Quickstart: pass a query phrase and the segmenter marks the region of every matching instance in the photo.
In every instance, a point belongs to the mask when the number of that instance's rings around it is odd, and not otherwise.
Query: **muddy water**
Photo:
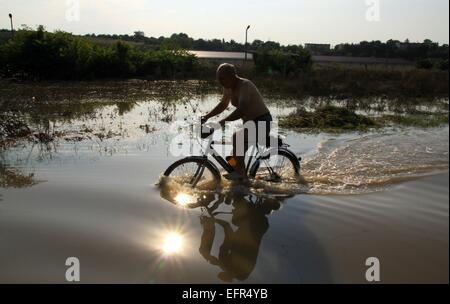
[[[178,138],[180,131],[170,128],[174,121],[188,122],[211,107],[217,100],[217,95],[205,94],[174,101],[165,101],[157,97],[137,98],[132,103],[82,100],[73,108],[74,99],[64,104],[39,103],[26,117],[42,134],[52,135],[52,141],[26,140],[20,141],[2,150],[0,165],[0,282],[65,282],[66,257],[77,256],[81,262],[81,282],[132,282],[143,283],[214,282],[365,282],[365,259],[372,256],[380,258],[383,282],[448,282],[448,127],[423,130],[414,128],[392,128],[368,134],[349,133],[337,135],[323,134],[303,134],[281,129],[293,151],[304,158],[302,172],[308,184],[293,183],[282,185],[259,182],[248,187],[230,186],[222,193],[206,193],[178,198],[197,201],[197,208],[185,208],[172,204],[157,185],[161,172],[177,158],[171,154],[171,149],[192,144]],[[297,101],[273,99],[268,102],[275,117],[289,113],[295,108]]]

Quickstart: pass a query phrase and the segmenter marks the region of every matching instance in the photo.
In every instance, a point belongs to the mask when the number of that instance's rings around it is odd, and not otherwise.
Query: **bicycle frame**
[[[200,137],[201,155],[195,156],[190,156],[173,163],[163,174],[168,177],[177,167],[186,163],[198,163],[194,174],[189,182],[190,187],[195,187],[202,177],[204,173],[205,169],[209,169],[216,180],[221,178],[221,173],[217,165],[209,157],[210,154],[216,161],[226,172],[231,173],[235,172],[235,169],[214,149],[214,145],[232,145],[232,143],[225,141],[223,136],[221,141],[217,141],[213,140],[214,129],[210,132],[202,132]],[[263,162],[266,168],[269,172],[271,181],[277,181],[281,179],[280,175],[275,171],[273,166],[270,164],[272,155],[280,155],[289,159],[294,167],[295,174],[299,175],[301,157],[297,158],[293,152],[288,149],[289,145],[284,143],[279,136],[276,145],[259,145],[258,141],[249,143],[252,154],[246,154],[248,159],[245,165],[245,173],[254,177]],[[205,149],[204,144],[207,139],[207,145]],[[269,142],[272,144],[272,140]]]
[[[294,165],[297,175],[300,169],[300,165],[299,162],[301,158],[297,158],[294,153],[288,149],[289,145],[285,144],[278,138],[278,144],[276,147],[268,146],[261,150],[262,146],[257,143],[249,143],[251,154],[246,153],[246,156],[249,156],[245,166],[245,174],[252,174],[261,165],[261,161],[265,163],[265,168],[269,171],[270,175],[279,178],[279,176],[273,168],[269,161],[271,156],[272,155],[276,155],[282,151],[285,155],[289,155],[293,159],[297,161],[298,165]],[[214,149],[214,145],[232,145],[232,142],[226,142],[223,135],[221,141],[215,141],[213,138],[214,132],[214,128],[211,129],[211,132],[203,131],[203,125],[201,125],[201,144],[202,149],[201,155],[193,158],[200,158],[207,162],[218,175],[220,175],[220,171],[216,164],[209,159],[208,160],[210,154],[216,161],[227,173],[232,173],[236,170]],[[190,184],[195,186],[202,176],[206,166],[204,165],[199,165],[190,183]],[[203,143],[207,141],[206,149]]]
[[[213,146],[216,145],[230,145],[232,144],[225,141],[218,142],[213,140],[212,136],[210,136],[207,146],[206,150],[203,154],[203,156],[207,158],[208,155],[211,155],[220,165],[223,169],[229,173],[231,173],[235,171],[233,167],[215,150]],[[253,145],[252,148],[252,153],[251,153],[245,168],[247,174],[249,170],[252,163],[253,159],[257,159],[258,155],[260,155],[259,147],[257,145]]]

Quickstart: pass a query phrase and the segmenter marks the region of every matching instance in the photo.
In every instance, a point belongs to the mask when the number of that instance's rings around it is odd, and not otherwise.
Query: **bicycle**
[[[201,121],[201,140],[208,140],[207,149],[199,156],[190,156],[177,161],[168,167],[163,175],[166,177],[174,178],[176,182],[198,189],[216,189],[220,188],[222,176],[218,167],[209,157],[211,156],[227,173],[233,173],[234,169],[214,148],[215,145],[230,145],[225,141],[215,141],[212,136],[215,130],[210,128]],[[300,176],[301,158],[296,156],[293,152],[288,149],[289,145],[284,142],[282,138],[279,136],[274,140],[277,146],[273,147],[269,145],[262,146],[257,142],[251,146],[252,152],[247,160],[245,169],[248,176],[256,180],[263,180],[269,182],[280,183],[294,179],[295,181]]]

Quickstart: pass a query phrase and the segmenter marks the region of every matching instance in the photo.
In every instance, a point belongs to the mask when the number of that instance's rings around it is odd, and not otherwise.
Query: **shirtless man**
[[[223,96],[220,103],[209,113],[202,117],[203,122],[222,113],[228,107],[230,103],[236,108],[229,116],[221,120],[220,123],[223,127],[226,121],[235,121],[241,118],[244,123],[253,122],[256,128],[256,133],[248,132],[247,128],[242,129],[234,133],[233,138],[233,151],[232,156],[235,161],[235,172],[224,176],[232,180],[246,179],[245,160],[245,154],[248,149],[249,136],[253,136],[257,135],[260,140],[262,132],[266,139],[268,139],[272,117],[269,110],[265,104],[261,95],[256,86],[250,80],[239,77],[234,66],[230,64],[225,63],[220,65],[217,71],[217,79],[223,87]],[[249,138],[253,141],[255,139]]]

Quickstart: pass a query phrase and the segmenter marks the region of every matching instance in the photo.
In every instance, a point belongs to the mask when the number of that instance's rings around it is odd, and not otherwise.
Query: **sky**
[[[427,39],[448,44],[449,40],[449,0],[245,0],[229,0],[225,1],[207,0],[16,0],[0,0],[0,28],[11,28],[8,13],[12,13],[15,26],[25,24],[32,27],[42,24],[48,31],[61,30],[78,34],[96,33],[113,34],[131,34],[137,30],[144,31],[146,36],[169,36],[173,33],[183,32],[194,38],[235,40],[242,43],[245,39],[245,27],[250,24],[249,41],[256,39],[277,41],[283,44],[328,43],[333,44],[359,42],[365,40],[378,40],[385,41],[389,39],[420,41]]]

